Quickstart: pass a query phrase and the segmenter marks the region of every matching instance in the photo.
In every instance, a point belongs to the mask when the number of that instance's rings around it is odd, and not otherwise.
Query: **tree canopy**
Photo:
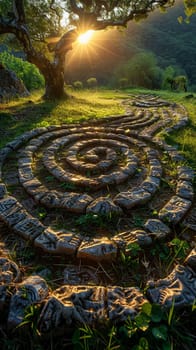
[[[98,0],[30,0],[2,0],[0,3],[0,33],[10,40],[15,37],[25,53],[28,61],[34,63],[39,69],[44,76],[46,84],[46,97],[54,97],[58,98],[63,96],[64,75],[64,67],[65,55],[72,49],[72,45],[75,41],[80,33],[90,29],[99,30],[114,26],[125,26],[130,20],[137,20],[147,17],[150,12],[154,11],[158,7],[164,10],[173,5],[176,0],[119,0],[102,1]],[[186,11],[186,15],[189,16],[196,11],[195,0],[185,0]]]

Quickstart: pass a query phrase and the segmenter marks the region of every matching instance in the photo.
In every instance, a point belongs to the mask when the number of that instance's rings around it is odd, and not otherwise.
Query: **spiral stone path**
[[[192,185],[194,173],[176,147],[167,145],[160,133],[169,133],[187,125],[188,119],[187,113],[183,106],[173,104],[150,95],[140,96],[124,101],[126,111],[125,115],[107,117],[96,121],[85,123],[44,127],[27,132],[5,146],[0,152],[0,220],[5,224],[9,231],[29,242],[42,255],[69,257],[73,260],[88,262],[88,266],[85,271],[86,281],[93,275],[96,280],[93,266],[117,261],[122,251],[125,256],[129,254],[130,245],[136,243],[146,250],[158,241],[167,241],[184,225],[191,209],[194,195]],[[103,286],[96,282],[97,286],[84,284],[84,280],[77,273],[77,268],[73,265],[68,268],[65,283],[51,293],[44,278],[37,275],[19,278],[20,272],[16,264],[3,256],[0,260],[0,267],[2,274],[0,281],[0,309],[7,305],[9,283],[16,283],[16,292],[9,301],[8,326],[12,327],[18,325],[23,320],[25,308],[30,304],[44,302],[39,324],[41,332],[45,332],[62,325],[73,325],[77,322],[90,324],[109,319],[114,323],[125,321],[129,315],[132,319],[146,301],[154,302],[170,307],[174,298],[176,306],[190,305],[196,299],[196,253],[194,248],[183,264],[175,266],[173,272],[164,279],[147,283],[148,289],[146,295],[137,287]],[[72,216],[77,220],[86,217],[112,219],[122,222],[134,217],[137,210],[141,210],[143,217],[142,228],[133,223],[127,231],[126,226],[122,224],[112,231],[110,227],[101,234],[98,230],[90,234],[85,226],[80,232],[76,224],[71,227],[68,218]],[[56,228],[56,216],[63,218],[62,228]],[[43,207],[46,218],[42,220],[36,213]],[[24,287],[27,292],[24,299]],[[165,183],[170,185],[165,190]]]

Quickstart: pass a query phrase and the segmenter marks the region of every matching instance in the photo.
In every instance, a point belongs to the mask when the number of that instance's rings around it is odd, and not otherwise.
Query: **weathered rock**
[[[114,203],[125,209],[130,209],[137,205],[141,205],[146,203],[151,197],[151,194],[142,188],[138,188],[140,189],[133,189],[132,191],[124,192],[119,193],[114,199]]]
[[[3,284],[9,284],[12,282],[18,282],[20,277],[20,271],[16,263],[7,258],[1,257],[0,260],[0,285]]]
[[[10,211],[11,210],[18,204],[17,200],[13,197],[9,196],[4,199],[0,200],[0,218],[3,220]]]
[[[32,171],[31,165],[25,165],[27,166],[23,166],[18,169],[19,179],[21,184],[22,184],[27,181],[30,181],[34,179],[34,175]]]
[[[152,97],[148,95],[145,95],[145,97],[141,96],[137,96],[137,99],[136,99],[131,103],[135,106],[143,108],[161,107],[170,106],[170,103],[167,101],[162,100],[156,96],[156,97],[154,96]]]
[[[86,212],[89,213],[104,215],[109,217],[114,214],[118,215],[122,214],[122,209],[118,206],[116,206],[112,200],[108,198],[100,197],[99,198],[90,203],[91,204],[87,207]]]
[[[142,187],[146,192],[147,190],[150,194],[154,194],[158,189],[160,185],[160,178],[152,176],[148,176],[145,180],[145,181],[142,182]]]
[[[169,233],[170,235],[171,229],[169,227],[160,220],[156,219],[149,219],[145,222],[144,227],[144,228],[148,230],[151,234],[155,236],[155,238],[161,239],[166,237]]]
[[[187,166],[178,166],[177,168],[178,174],[178,178],[179,180],[183,180],[192,182],[194,178],[194,170]]]
[[[29,96],[29,93],[22,82],[16,75],[13,71],[7,69],[0,65],[0,102],[2,102],[6,101],[6,102],[15,97],[21,96],[22,97]]]
[[[59,327],[68,326],[65,322],[65,317],[67,316],[70,323],[72,323],[72,321],[71,317],[73,313],[73,308],[72,304],[68,305],[70,303],[67,303],[67,308],[66,312],[65,309],[64,305],[61,301],[54,297],[51,297],[45,304],[40,316],[39,323],[39,330],[43,333],[51,331]]]
[[[16,263],[5,257],[1,257],[0,260],[0,311],[5,309],[6,305],[8,305],[8,300],[10,300],[11,295],[9,287],[11,283],[12,284],[19,281],[21,274],[20,276],[20,271]]]
[[[63,194],[54,190],[49,192],[46,188],[42,187],[43,188],[37,188],[36,192],[34,193],[34,197],[35,201],[40,203],[47,207],[52,208],[59,208],[63,205],[61,205],[61,201],[63,200]],[[33,196],[33,193],[32,194]]]
[[[170,157],[172,160],[172,161],[177,162],[183,162],[185,160],[184,156],[177,151],[170,151],[172,152],[168,152]]]
[[[78,249],[77,254],[77,258],[81,258],[93,260],[97,262],[102,261],[110,261],[115,259],[117,255],[117,247],[115,243],[105,237],[106,238],[98,239],[94,239],[84,240]]]
[[[49,229],[44,230],[44,232],[40,234],[36,239],[35,237],[34,244],[35,246],[40,248],[44,250],[45,252],[50,253],[56,253],[57,250],[58,234],[49,228]]]
[[[160,210],[159,214],[159,218],[164,221],[168,222],[172,224],[177,224],[184,216],[190,208],[191,206],[191,201],[180,197],[178,196],[173,196],[167,204]]]
[[[183,227],[184,227],[196,232],[196,208],[194,205],[193,209],[192,207],[188,214],[185,218],[182,223]]]
[[[168,308],[172,307],[173,301],[175,307],[180,307],[189,306],[193,304],[195,300],[196,296],[196,274],[191,268],[182,266],[178,264],[174,269],[171,274],[166,277],[165,279],[161,279],[155,282],[149,282],[149,288],[147,291],[147,295],[153,303],[157,303],[164,306]]]
[[[65,192],[61,201],[61,207],[66,209],[69,211],[77,213],[84,213],[86,209],[87,206],[92,202],[93,198],[90,196],[86,194],[72,193],[73,192],[67,193]]]
[[[196,248],[194,248],[187,257],[185,261],[185,264],[189,266],[196,272]]]
[[[192,183],[188,181],[183,180],[179,180],[181,181],[178,181],[176,191],[176,195],[189,200],[193,200],[194,194]]]
[[[13,227],[14,231],[26,239],[31,240],[33,240],[42,233],[45,229],[45,227],[41,224],[39,220],[31,217],[29,215],[29,217],[21,221],[15,225]]]
[[[29,217],[27,213],[23,208],[23,207],[15,198],[10,196],[5,198],[0,201],[0,219],[4,222],[9,226],[12,227],[17,224],[21,222],[23,220],[28,218]]]
[[[117,323],[124,322],[129,318],[134,319],[137,314],[141,308],[141,307],[147,300],[138,288],[132,287],[128,288],[116,287],[111,287],[107,288],[107,299],[108,313],[109,321],[110,319],[113,323]]]
[[[22,183],[24,188],[25,188],[25,189],[30,195],[35,196],[42,188],[41,189],[42,185],[41,182],[35,178],[32,179],[28,181],[26,181]]]
[[[43,279],[39,276],[30,276],[19,285],[18,286],[17,292],[13,295],[11,299],[9,312],[8,317],[8,328],[13,328],[17,326],[23,321],[25,314],[25,310],[28,306],[42,302],[47,296],[49,291],[46,283],[44,279]]]
[[[0,184],[0,199],[3,199],[7,192],[5,184],[1,183]]]
[[[114,236],[113,239],[119,247],[119,248],[129,252],[129,248],[131,248],[131,244],[136,243],[140,245],[142,247],[148,246],[152,244],[152,238],[148,235],[146,231],[137,229],[139,230],[127,231],[129,232],[123,232]]]
[[[82,237],[78,234],[77,234],[70,232],[66,232],[65,230],[59,231],[54,231],[50,228],[48,228],[40,235],[35,239],[34,244],[36,246],[41,248],[46,252],[59,254],[68,255],[72,255],[76,254],[76,252],[81,243],[82,239]]]
[[[4,222],[10,227],[12,227],[17,224],[21,222],[22,220],[27,219],[29,218],[29,214],[23,209],[23,206],[18,203],[14,206],[4,218]]]
[[[79,324],[92,324],[106,319],[105,300],[106,289],[104,287],[74,286],[66,285],[54,291],[54,297],[50,298],[44,307],[41,314],[40,321],[40,330],[45,332],[58,327],[62,327],[74,325]]]

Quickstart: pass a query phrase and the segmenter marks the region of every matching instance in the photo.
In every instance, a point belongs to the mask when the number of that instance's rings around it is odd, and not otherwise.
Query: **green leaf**
[[[175,299],[174,297],[172,301],[172,306],[170,308],[168,318],[168,325],[171,325],[173,316],[174,314]]]
[[[142,337],[143,338],[140,338],[139,342],[139,346],[140,346],[142,350],[149,350],[149,346],[148,342],[146,338]]]
[[[162,308],[161,310],[161,306],[156,304],[154,304],[152,305],[151,320],[156,323],[157,323],[161,321],[163,317],[164,314]]]
[[[195,300],[192,306],[192,312],[196,310],[196,300]]]
[[[183,17],[181,16],[178,17],[178,21],[181,25],[183,21]]]
[[[126,260],[126,259],[125,255],[121,250],[121,259],[124,264]]]
[[[157,339],[166,341],[168,336],[168,330],[166,326],[165,325],[161,325],[158,327],[154,327],[152,328],[152,332],[153,336]]]
[[[144,313],[142,312],[138,314],[135,318],[135,322],[138,328],[142,330],[142,331],[146,331],[148,329],[150,321],[150,317]]]
[[[152,309],[152,305],[150,303],[146,303],[142,305],[142,312],[149,316],[151,315]]]

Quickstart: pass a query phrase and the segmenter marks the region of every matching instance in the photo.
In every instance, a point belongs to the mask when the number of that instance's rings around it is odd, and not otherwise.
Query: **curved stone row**
[[[74,134],[61,139],[47,149],[44,155],[43,162],[44,164],[51,174],[61,181],[79,185],[91,187],[94,191],[98,188],[112,184],[118,184],[125,181],[131,175],[136,171],[137,162],[137,158],[129,151],[128,146],[119,142],[117,138],[122,139],[128,143],[132,143],[133,141],[129,136],[123,135],[116,135],[110,132],[112,129],[105,129],[105,134],[99,133],[99,137],[105,136],[108,140],[103,139],[90,141],[94,143],[101,142],[101,144],[108,143],[116,147],[118,146],[123,149],[126,156],[127,162],[126,166],[120,168],[120,171],[115,171],[110,174],[102,175],[95,179],[91,179],[75,175],[67,170],[64,170],[58,166],[54,158],[54,150],[58,149],[63,144],[67,143],[71,140],[77,138],[82,138],[81,134]],[[29,146],[28,145],[20,157],[19,162],[19,175],[20,181],[23,185],[28,193],[35,197],[36,200],[50,207],[61,207],[78,212],[86,210],[84,209],[93,199],[89,196],[80,195],[68,193],[69,200],[72,196],[75,206],[71,207],[70,204],[65,201],[66,194],[61,194],[56,191],[48,193],[46,188],[35,177],[31,168],[31,164],[34,152],[29,150]],[[147,201],[152,196],[148,194],[153,194],[159,186],[160,181],[159,180],[160,175],[152,177],[151,172],[149,172],[149,176],[139,190],[140,195],[139,200],[143,201],[143,193],[146,194]],[[75,166],[79,171],[82,163],[72,156],[70,160],[70,153],[68,158],[66,158],[69,163],[73,163],[75,160]],[[43,142],[43,138],[42,136],[35,140],[30,141],[30,148],[32,143],[36,143],[40,146]],[[135,143],[139,148],[147,146],[144,142],[142,144],[135,139]],[[85,127],[85,138],[93,137],[93,133],[89,133]],[[53,137],[54,131],[51,135],[47,135],[48,139]],[[96,168],[96,165],[90,164],[91,169]],[[84,206],[80,208],[81,199],[84,205]],[[102,169],[106,162],[102,160]],[[150,190],[147,193],[145,191],[145,187]],[[34,151],[38,149],[36,144]],[[85,141],[84,143],[89,144],[89,141]],[[78,199],[79,205],[75,204]],[[113,141],[109,139],[113,137]],[[79,143],[83,145],[83,141]],[[29,157],[26,156],[28,152]],[[97,167],[101,165],[98,163]]]
[[[144,108],[161,107],[171,106],[170,105],[170,103],[166,101],[161,99],[157,96],[151,95],[147,94],[149,95],[143,94],[145,95],[141,95],[135,96],[135,97],[132,103],[133,106]]]
[[[116,135],[109,133],[109,135],[105,129],[105,135],[99,132],[97,140],[93,137],[97,136],[92,132],[85,132],[84,136],[79,135],[77,139],[81,140],[77,142],[69,149],[66,159],[67,163],[73,167],[77,171],[84,173],[88,172],[92,172],[96,173],[100,171],[104,173],[112,167],[117,161],[116,151],[121,152],[123,156],[127,158],[127,163],[120,172],[114,172],[111,174],[101,175],[95,179],[86,178],[86,176],[74,175],[66,169],[64,170],[60,167],[58,165],[55,159],[55,152],[58,153],[58,148],[63,146],[68,143],[72,136],[60,139],[49,147],[44,155],[43,162],[48,171],[62,182],[66,182],[89,187],[94,191],[100,188],[111,184],[123,182],[136,171],[138,160],[129,149],[127,145],[117,140],[115,142]],[[89,147],[94,146],[85,156],[85,160],[90,160],[90,163],[87,163],[83,160],[77,159],[77,155],[85,146]],[[102,160],[99,160],[99,154],[106,154],[106,159]],[[96,164],[92,160],[93,154],[89,152],[94,152],[94,160],[96,158]],[[83,140],[84,137],[88,139],[90,140]]]
[[[168,154],[169,158],[177,164],[182,159],[175,147],[170,146],[157,136],[152,137],[160,128],[170,124],[170,131],[176,128],[176,125],[183,126],[187,121],[187,116],[184,109],[180,106],[177,111],[172,107],[168,110],[163,110],[161,120],[154,124],[151,111],[139,111],[123,116],[103,118],[102,126],[97,126],[73,125],[52,126],[45,128],[41,128],[28,132],[7,145],[1,152],[1,168],[11,152],[19,149],[28,142],[26,146],[21,150],[18,162],[19,168],[19,179],[26,191],[39,203],[51,208],[61,208],[78,213],[92,213],[101,215],[122,214],[122,210],[129,210],[136,206],[144,204],[149,201],[159,188],[162,174],[162,167],[157,150],[148,146],[144,139],[151,137],[150,143],[153,147],[161,149]],[[151,244],[154,239],[166,237],[170,231],[169,227],[179,223],[191,207],[193,196],[192,182],[194,174],[190,168],[178,165],[176,193],[158,212],[158,219],[149,219],[144,223],[143,230],[134,230],[117,234],[111,238],[92,238],[73,232],[62,230],[58,232],[49,227],[45,227],[39,220],[31,216],[15,198],[6,195],[6,186],[1,182],[0,189],[0,219],[17,233],[26,239],[33,241],[34,245],[42,249],[46,252],[61,254],[71,254],[81,258],[87,258],[97,261],[102,260],[115,259],[121,249],[125,250],[130,243],[136,242],[143,246]],[[129,148],[133,146],[137,148],[139,153],[143,153],[148,163],[148,169],[144,180],[138,185],[133,188],[129,186],[127,190],[119,193],[113,199],[101,196],[95,199],[90,194],[77,192],[60,192],[56,190],[48,190],[35,175],[32,164],[36,154],[43,145],[50,142],[43,154],[43,163],[47,170],[60,181],[83,186],[91,186],[96,190],[103,186],[119,184],[130,178],[135,174],[138,164],[138,158]],[[60,149],[72,143],[65,158],[69,165],[73,166],[77,171],[81,170],[106,169],[106,174],[95,177],[91,179],[72,173],[58,165],[57,157]],[[126,165],[120,167],[120,171],[115,169],[113,173],[107,173],[115,162],[117,157],[116,150],[120,151],[126,158]],[[137,129],[139,118],[143,124],[147,121],[152,125],[138,133],[131,128],[135,125]],[[91,163],[86,164],[84,160],[77,159],[77,154],[84,151],[85,158]],[[171,116],[175,118],[175,124],[171,124]],[[104,153],[105,161],[99,158]]]
[[[184,265],[177,265],[171,273],[166,278],[154,282],[148,281],[145,295],[139,288],[133,287],[125,288],[118,286],[109,286],[71,285],[69,281],[64,285],[53,291],[52,296],[49,292],[49,289],[46,282],[43,277],[36,275],[25,278],[23,281],[15,285],[15,291],[9,292],[11,280],[6,278],[0,280],[0,311],[7,306],[8,310],[6,322],[9,329],[19,326],[24,319],[25,315],[25,311],[28,306],[42,303],[44,306],[39,316],[38,325],[39,330],[43,333],[60,328],[64,329],[68,326],[74,327],[85,324],[92,325],[109,321],[115,324],[123,324],[129,317],[132,321],[141,309],[142,305],[148,302],[158,303],[167,309],[171,308],[174,303],[174,308],[180,308],[192,305],[195,301],[196,295],[195,280],[196,282],[196,251],[194,248],[185,260]],[[0,268],[12,274],[13,265],[15,270],[19,270],[16,264],[5,258],[0,260]]]

